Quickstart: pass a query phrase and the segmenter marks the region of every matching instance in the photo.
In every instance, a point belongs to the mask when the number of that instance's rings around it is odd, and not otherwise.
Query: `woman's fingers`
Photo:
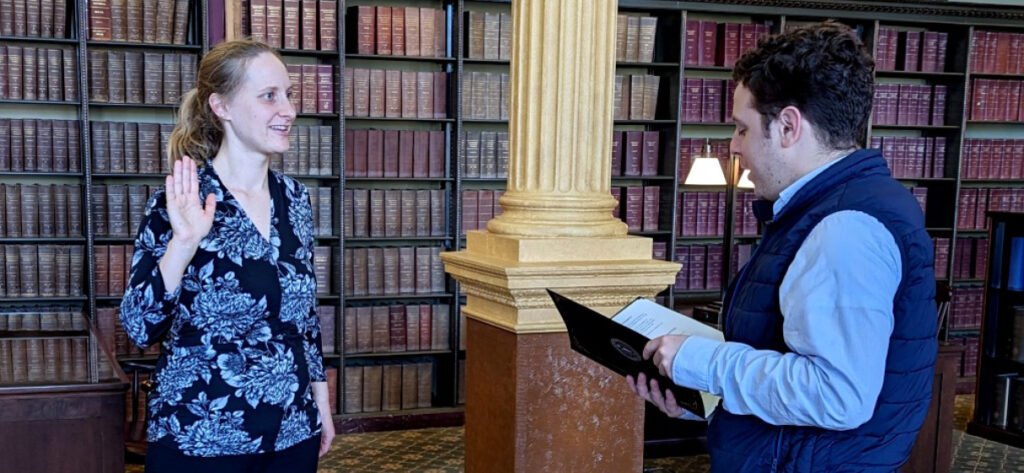
[[[174,163],[174,191],[177,197],[184,196],[183,183],[183,175],[182,162],[179,160]]]

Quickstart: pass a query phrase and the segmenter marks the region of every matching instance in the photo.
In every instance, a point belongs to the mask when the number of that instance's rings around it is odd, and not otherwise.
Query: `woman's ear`
[[[221,120],[230,121],[227,105],[223,97],[216,93],[212,93],[209,97],[208,102],[211,109],[216,116]]]

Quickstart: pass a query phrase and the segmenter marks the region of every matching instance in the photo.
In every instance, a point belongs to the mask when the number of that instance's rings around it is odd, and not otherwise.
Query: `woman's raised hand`
[[[206,196],[205,205],[199,200],[198,170],[195,162],[186,155],[174,163],[173,175],[167,175],[165,186],[166,191],[167,209],[173,233],[173,238],[190,247],[194,248],[198,247],[199,243],[210,231],[214,219],[216,198],[212,193]]]

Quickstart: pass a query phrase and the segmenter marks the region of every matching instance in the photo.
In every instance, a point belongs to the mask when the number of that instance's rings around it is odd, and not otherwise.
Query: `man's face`
[[[734,96],[733,119],[735,127],[730,143],[730,152],[737,155],[742,166],[750,171],[750,179],[755,185],[754,193],[757,197],[774,201],[785,187],[785,166],[780,153],[781,149],[778,138],[773,130],[766,136],[760,113],[753,107],[753,95],[743,84],[736,86]]]

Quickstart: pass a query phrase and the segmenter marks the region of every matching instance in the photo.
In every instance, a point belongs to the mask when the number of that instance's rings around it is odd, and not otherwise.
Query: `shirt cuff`
[[[698,336],[689,336],[680,347],[673,360],[672,369],[672,379],[677,385],[713,393],[710,388],[710,366],[715,353],[722,342]]]

